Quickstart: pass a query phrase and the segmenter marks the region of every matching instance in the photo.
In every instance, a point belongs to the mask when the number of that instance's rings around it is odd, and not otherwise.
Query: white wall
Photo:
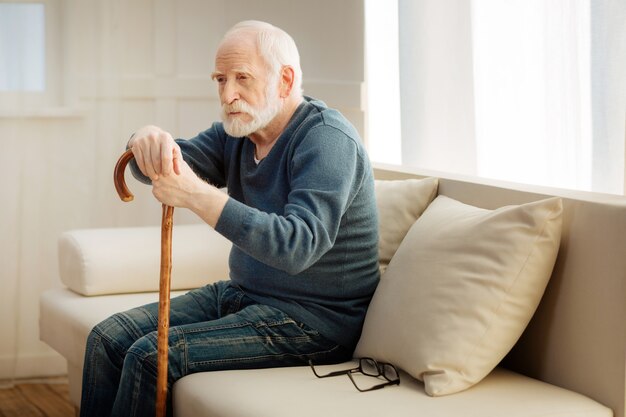
[[[0,379],[12,376],[17,351],[16,376],[24,377],[64,373],[64,363],[58,355],[38,340],[38,295],[45,289],[61,285],[57,272],[56,241],[61,231],[77,228],[159,224],[160,206],[151,196],[149,188],[130,180],[128,185],[137,197],[131,205],[119,202],[112,184],[112,169],[130,134],[138,127],[148,123],[160,125],[176,136],[189,137],[209,126],[218,116],[219,101],[210,75],[217,43],[227,28],[238,21],[251,18],[268,21],[283,28],[293,36],[299,46],[302,58],[305,94],[313,95],[340,109],[362,131],[361,85],[363,81],[363,1],[249,0],[49,0],[58,6],[60,37],[55,55],[61,57],[61,97],[58,108],[27,112],[22,107],[0,114],[0,161],[2,184],[0,259],[0,313],[4,319],[0,324]],[[176,224],[195,222],[193,217],[178,210]]]

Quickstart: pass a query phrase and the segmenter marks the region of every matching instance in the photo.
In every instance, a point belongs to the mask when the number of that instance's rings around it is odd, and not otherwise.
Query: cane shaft
[[[157,334],[157,373],[156,396],[156,417],[166,417],[166,410],[168,387],[168,341],[170,310],[170,291],[172,256],[172,239],[173,217],[174,208],[163,204],[162,209],[161,238],[161,259],[160,272],[159,295],[158,327]],[[114,170],[114,184],[117,192],[121,199],[126,202],[133,200],[133,195],[125,184],[124,174],[126,166],[133,157],[132,150],[127,150],[119,159]]]
[[[173,214],[174,208],[163,204],[163,209],[161,231],[161,256],[159,298],[158,329],[157,336],[157,381],[156,404],[156,417],[166,417],[166,405],[168,386],[167,387],[168,365],[168,342],[170,310],[170,290],[172,258],[172,234]]]

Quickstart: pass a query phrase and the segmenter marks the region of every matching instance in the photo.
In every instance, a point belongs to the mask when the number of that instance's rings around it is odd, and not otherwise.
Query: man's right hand
[[[182,154],[180,148],[169,133],[156,126],[149,125],[141,128],[135,132],[128,145],[132,151],[138,166],[142,173],[154,181],[161,176],[168,176],[173,172],[178,175],[180,174],[180,161],[182,161]]]

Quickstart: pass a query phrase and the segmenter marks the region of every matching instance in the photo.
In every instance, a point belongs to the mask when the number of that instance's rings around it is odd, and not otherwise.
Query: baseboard
[[[67,362],[63,357],[55,352],[47,352],[38,354],[20,354],[17,359],[12,356],[6,355],[0,356],[0,380],[22,379],[66,375],[67,373]]]

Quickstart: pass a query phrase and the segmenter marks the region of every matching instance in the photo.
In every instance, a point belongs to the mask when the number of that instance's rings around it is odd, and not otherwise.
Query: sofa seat
[[[176,383],[173,391],[176,417],[228,416],[232,417],[331,416],[336,415],[362,417],[387,415],[387,404],[394,404],[394,416],[413,416],[418,409],[420,414],[431,417],[444,416],[510,417],[527,416],[609,417],[613,415],[610,409],[582,395],[498,367],[477,386],[458,394],[434,398],[426,395],[422,383],[403,373],[400,385],[360,394],[346,376],[321,379],[316,378],[309,367],[286,368],[242,371],[222,371],[189,375]],[[68,364],[71,388],[80,387],[83,353],[87,337],[92,327],[111,314],[158,300],[158,294],[153,292],[85,297],[68,289],[63,288],[46,291],[41,298],[40,327],[43,339],[66,358],[77,358]],[[354,362],[321,367],[321,372],[354,367]],[[70,393],[73,400],[79,404],[80,392],[73,389]],[[173,291],[173,297],[185,291]],[[283,406],[275,407],[279,401]]]
[[[452,417],[456,416],[471,417],[609,417],[614,415],[610,409],[582,395],[498,367],[479,384],[465,391],[452,395],[440,397],[430,397],[425,393],[423,384],[402,372],[400,385],[386,387],[380,390],[361,393],[356,390],[346,375],[322,379],[315,378],[309,366],[300,367],[239,371],[222,371],[189,375],[174,385],[175,413],[176,417],[289,417],[350,416],[358,417],[403,416]],[[322,372],[353,367],[355,363],[319,367]]]
[[[89,333],[94,326],[111,315],[123,311],[145,304],[158,301],[160,295],[156,292],[152,292],[108,295],[86,297],[66,288],[49,289],[40,296],[40,337],[49,345],[67,359],[70,397],[74,404],[80,404],[84,351]],[[171,297],[182,294],[186,291],[171,291]]]

